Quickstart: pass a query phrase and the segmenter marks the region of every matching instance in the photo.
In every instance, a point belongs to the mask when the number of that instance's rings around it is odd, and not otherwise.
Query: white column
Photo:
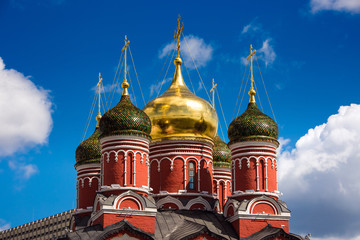
[[[136,184],[136,152],[133,157],[133,185],[135,188]]]
[[[125,188],[127,184],[127,154],[128,156],[127,152],[125,152],[124,157],[124,184]]]
[[[259,169],[258,168],[259,164],[259,160],[257,158],[256,160],[256,190],[259,191]]]
[[[185,164],[187,164],[185,160],[184,163],[184,188],[182,189],[186,190],[187,176],[187,165]]]
[[[201,160],[198,164],[198,190],[200,193],[200,170]]]
[[[265,189],[266,187],[265,191],[268,192],[268,181],[267,166],[267,159],[265,159]]]

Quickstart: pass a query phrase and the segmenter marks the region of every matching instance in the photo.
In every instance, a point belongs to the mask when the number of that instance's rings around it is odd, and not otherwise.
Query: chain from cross
[[[211,87],[210,93],[212,93],[212,105],[214,109],[215,107],[215,99],[214,101],[215,97],[214,98],[215,94],[215,90],[217,86],[217,83],[216,85],[213,78],[212,83],[212,89]]]
[[[182,23],[182,27],[180,23],[181,19],[180,15],[179,14],[178,22],[178,26],[176,32],[175,30],[174,38],[178,39],[177,40],[177,57],[181,56],[179,55],[180,47],[180,37],[183,30],[184,25]]]

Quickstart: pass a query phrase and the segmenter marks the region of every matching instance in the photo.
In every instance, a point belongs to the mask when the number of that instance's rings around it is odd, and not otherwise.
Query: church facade
[[[97,117],[98,124],[93,134],[78,146],[76,151],[77,191],[77,208],[71,222],[70,231],[65,239],[303,239],[289,232],[290,211],[284,201],[280,201],[277,180],[277,164],[276,151],[278,147],[278,127],[272,119],[260,111],[255,102],[254,80],[251,73],[250,100],[246,111],[232,121],[228,130],[229,144],[224,143],[217,134],[218,118],[214,107],[208,102],[194,95],[186,86],[181,71],[182,60],[179,55],[180,45],[179,39],[182,29],[180,22],[175,36],[177,40],[177,56],[174,60],[175,72],[171,85],[162,95],[147,103],[143,110],[139,109],[132,104],[127,90],[129,86],[126,77],[126,49],[129,42],[125,41],[125,76],[122,84],[123,92],[119,103],[103,115]],[[256,51],[250,49],[251,72],[252,74],[252,58]]]

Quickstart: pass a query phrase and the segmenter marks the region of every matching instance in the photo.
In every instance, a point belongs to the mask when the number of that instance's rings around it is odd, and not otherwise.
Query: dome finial
[[[251,87],[248,93],[250,96],[250,101],[248,102],[252,103],[255,103],[255,99],[256,91],[254,90],[254,86],[253,69],[253,55],[255,55],[256,51],[257,50],[252,50],[253,48],[251,43],[250,48],[250,54],[247,58],[248,61],[250,57],[250,63],[251,79]]]
[[[95,127],[99,127],[99,123],[102,116],[101,115],[101,103],[100,105],[101,97],[101,85],[103,78],[102,80],[101,74],[99,71],[99,81],[97,85],[98,91],[98,115],[96,116],[97,126]]]
[[[182,27],[180,23],[181,19],[180,15],[179,13],[178,22],[178,26],[176,32],[175,30],[174,38],[178,39],[177,40],[177,58],[180,58],[180,37],[183,30],[184,25],[182,23]],[[175,63],[176,65],[176,62]]]
[[[216,85],[213,78],[212,81],[212,87],[210,91],[211,94],[212,92],[212,105],[215,110],[215,90],[217,86],[217,83]]]
[[[126,51],[124,53],[124,80],[121,86],[122,86],[123,90],[122,96],[126,95],[130,95],[128,93],[129,82],[128,84],[126,77],[127,73],[127,64],[126,60],[127,54],[127,48],[130,42],[130,41],[127,40],[127,36],[125,34],[125,38],[124,42],[125,42],[123,49],[122,47],[122,51]]]

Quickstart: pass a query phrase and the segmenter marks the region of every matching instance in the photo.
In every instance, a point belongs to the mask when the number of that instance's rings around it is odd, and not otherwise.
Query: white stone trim
[[[288,217],[287,214],[281,215],[260,214],[259,214],[235,214],[235,215],[228,218],[226,220],[232,223],[233,222],[239,219],[252,219],[257,220],[255,219],[262,220],[281,220],[286,221],[290,219],[290,213]]]
[[[277,155],[274,153],[262,152],[252,151],[248,151],[250,152],[246,152],[234,154],[233,153],[232,158],[236,158],[246,156],[252,156],[257,155],[264,156],[262,157],[268,156],[276,158]]]
[[[165,196],[167,197],[163,198],[156,202],[156,205],[158,209],[163,208],[161,207],[167,203],[171,203],[175,204],[178,208],[179,210],[184,209],[184,207],[181,201],[175,198],[170,196]]]
[[[100,169],[100,163],[92,163],[88,164],[84,164],[76,166],[75,168],[77,172],[85,170],[86,172],[87,170],[85,169],[89,169],[89,171],[93,169]]]
[[[100,192],[106,192],[120,190],[129,190],[138,191],[142,192],[149,193],[149,188],[139,187],[121,187],[123,186],[118,187],[106,186],[101,186],[100,188]]]
[[[203,193],[199,192],[201,193],[190,193],[186,192],[182,193],[177,192],[173,193],[166,192],[166,193],[151,194],[151,196],[156,197],[161,197],[169,195],[170,196],[192,196],[190,197],[196,196],[207,197],[214,198],[212,194],[208,193],[207,194]]]
[[[114,152],[115,150],[120,151],[125,151],[122,149],[134,149],[143,151],[147,153],[149,153],[149,152],[148,148],[141,147],[134,145],[122,145],[122,144],[119,146],[115,146],[104,148],[103,147],[101,151],[103,155],[104,154],[106,154],[104,153],[111,151],[109,152]],[[133,151],[131,150],[126,150],[129,151]]]
[[[192,199],[186,204],[185,208],[186,210],[190,210],[191,206],[195,204],[200,204],[204,205],[205,209],[205,210],[209,211],[213,210],[212,209],[208,201],[207,201],[203,198],[200,196],[194,199]]]
[[[107,144],[107,142],[111,142],[115,141],[120,140],[135,140],[141,142],[142,142],[149,145],[150,144],[150,140],[147,138],[137,136],[127,135],[116,135],[114,136],[109,136],[101,138],[100,141],[101,145]],[[113,143],[109,143],[111,144]]]
[[[208,154],[201,153],[189,152],[167,152],[165,153],[158,154],[156,155],[152,155],[151,153],[150,157],[151,159],[155,158],[159,158],[164,157],[178,155],[184,155],[197,156],[201,156],[201,157],[205,156],[210,159],[212,160],[213,159],[212,155]]]
[[[268,147],[276,149],[278,148],[278,145],[274,143],[270,142],[260,141],[247,141],[245,142],[239,142],[231,144],[229,147],[231,151],[234,149],[244,147],[252,147],[256,146],[261,147]]]
[[[270,206],[271,206],[275,213],[275,215],[279,215],[279,211],[274,204],[273,204],[267,200],[261,200],[259,201],[255,201],[255,203],[254,203],[247,209],[247,213],[252,214],[254,214],[253,211],[256,205],[261,204],[266,204]]]

